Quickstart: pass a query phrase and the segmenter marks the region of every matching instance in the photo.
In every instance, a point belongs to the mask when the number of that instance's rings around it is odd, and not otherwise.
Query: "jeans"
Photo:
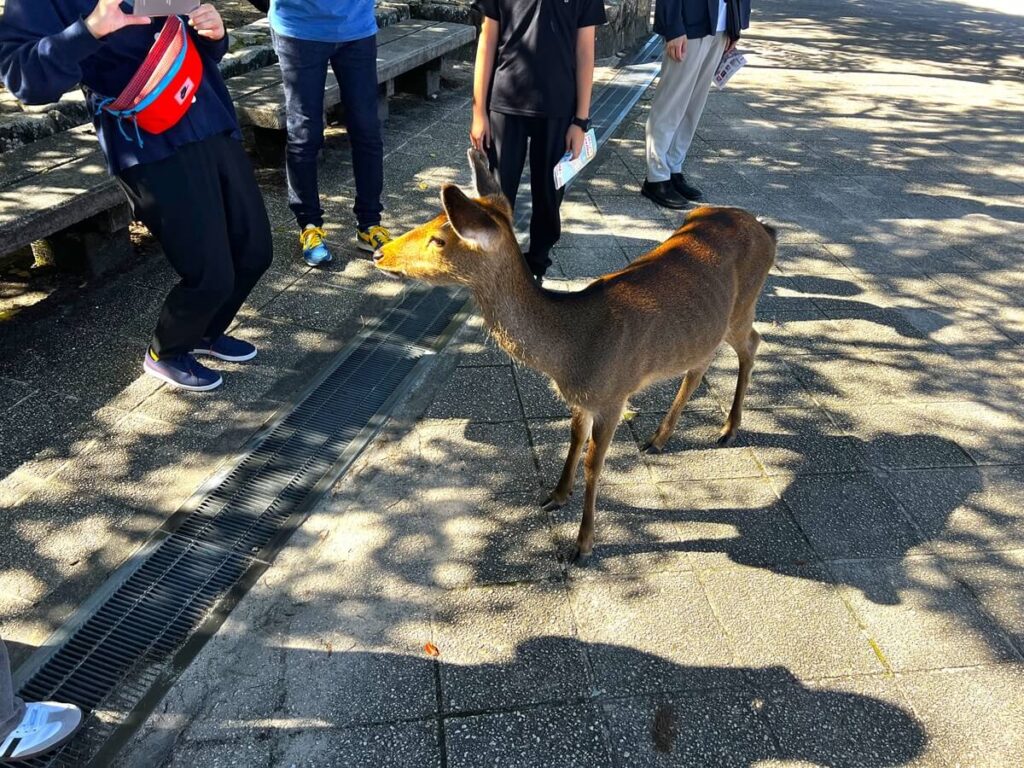
[[[301,229],[308,224],[323,226],[323,210],[320,202],[317,174],[317,159],[324,140],[324,93],[328,64],[333,69],[338,82],[352,154],[356,191],[353,210],[359,227],[363,229],[381,222],[383,181],[383,141],[377,109],[378,94],[375,35],[348,42],[336,43],[302,40],[274,34],[274,43],[283,77],[287,117],[287,146],[286,161],[289,204]]]
[[[150,346],[158,356],[171,356],[193,350],[203,338],[216,338],[224,333],[273,258],[273,244],[267,212],[249,160],[240,142],[228,135],[218,135],[179,148],[175,154],[163,160],[123,169],[118,179],[129,198],[135,217],[144,223],[160,243],[166,256],[181,280],[166,296]]]

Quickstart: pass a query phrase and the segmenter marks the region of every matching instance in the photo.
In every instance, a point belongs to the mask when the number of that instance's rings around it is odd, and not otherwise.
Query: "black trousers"
[[[498,176],[504,193],[514,208],[520,182],[528,152],[530,162],[532,209],[530,224],[530,250],[526,255],[532,273],[542,275],[551,264],[550,251],[561,235],[560,207],[565,189],[556,190],[553,177],[553,169],[565,153],[565,142],[571,118],[529,117],[505,114],[491,111],[490,115],[491,137],[490,164]]]
[[[272,262],[273,246],[267,211],[249,160],[240,142],[225,134],[181,147],[174,155],[163,160],[127,168],[118,179],[128,195],[136,218],[147,226],[163,247],[164,253],[181,280],[169,293],[161,310],[152,341],[153,352],[162,357],[191,351],[202,338],[215,338],[224,333],[257,282]]]

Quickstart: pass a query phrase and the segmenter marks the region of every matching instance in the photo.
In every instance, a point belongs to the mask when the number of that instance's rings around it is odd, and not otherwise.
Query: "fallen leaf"
[[[427,655],[433,657],[437,657],[441,654],[439,650],[433,643],[427,642],[424,647],[424,650]]]
[[[425,182],[420,181],[418,185],[419,189],[423,190],[427,190],[429,185]]]

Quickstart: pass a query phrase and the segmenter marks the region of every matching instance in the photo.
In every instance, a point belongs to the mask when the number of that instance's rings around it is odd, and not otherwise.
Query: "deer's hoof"
[[[648,440],[642,448],[643,452],[648,454],[655,455],[659,454],[663,452],[663,447],[657,445],[653,440]]]
[[[543,511],[555,511],[561,508],[568,500],[572,493],[563,496],[555,492],[551,492],[541,504]]]
[[[592,558],[593,552],[591,551],[584,552],[577,547],[576,546],[571,561],[572,565],[578,568],[586,568],[589,564]]]
[[[716,442],[718,447],[727,447],[731,445],[734,441],[736,436],[736,432],[725,432],[720,436]]]

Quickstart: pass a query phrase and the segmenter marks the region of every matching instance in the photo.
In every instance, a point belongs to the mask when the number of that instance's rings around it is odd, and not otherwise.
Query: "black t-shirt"
[[[505,114],[550,117],[570,117],[574,114],[576,97],[576,41],[579,28],[604,24],[607,18],[602,0],[474,0],[473,7],[480,13],[499,22],[499,37],[490,98],[490,110]]]

